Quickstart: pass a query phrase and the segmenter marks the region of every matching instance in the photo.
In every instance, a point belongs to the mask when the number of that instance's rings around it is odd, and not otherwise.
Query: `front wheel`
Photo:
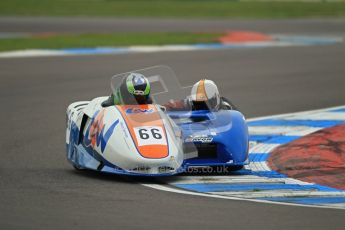
[[[81,171],[86,169],[84,168],[83,168],[73,163],[74,170],[75,168],[77,171]]]

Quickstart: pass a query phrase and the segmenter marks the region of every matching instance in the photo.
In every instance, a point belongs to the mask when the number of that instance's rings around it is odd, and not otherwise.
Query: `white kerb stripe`
[[[275,148],[279,146],[281,144],[256,144],[252,146],[251,146],[249,150],[249,153],[269,153]]]
[[[298,126],[249,126],[249,134],[252,135],[275,135],[296,136],[303,136],[308,134],[313,133],[321,129],[323,129],[318,127]]]

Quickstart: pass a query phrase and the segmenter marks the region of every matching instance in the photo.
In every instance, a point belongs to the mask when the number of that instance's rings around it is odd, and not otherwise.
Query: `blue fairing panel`
[[[184,139],[185,139],[196,134],[212,137],[212,142],[208,144],[216,144],[217,152],[217,158],[201,159],[195,158],[186,160],[185,164],[194,165],[242,165],[247,163],[246,161],[248,157],[248,128],[244,118],[240,112],[232,110],[222,110],[220,111],[211,113],[207,111],[195,111],[189,112],[179,111],[169,112],[169,116],[177,123],[182,130]]]

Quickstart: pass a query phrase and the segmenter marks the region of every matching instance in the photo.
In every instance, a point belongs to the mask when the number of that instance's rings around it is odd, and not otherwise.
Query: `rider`
[[[193,85],[190,96],[186,99],[177,101],[173,100],[169,101],[165,106],[167,110],[209,110],[213,111],[224,110],[236,110],[236,107],[229,100],[225,98],[220,96],[217,85],[211,80],[206,79],[202,79]]]
[[[147,78],[143,75],[139,73],[130,73],[121,83],[109,97],[107,100],[102,103],[102,106],[105,107],[113,105],[140,104],[152,104],[152,100],[150,96],[150,90],[151,92],[150,84]]]

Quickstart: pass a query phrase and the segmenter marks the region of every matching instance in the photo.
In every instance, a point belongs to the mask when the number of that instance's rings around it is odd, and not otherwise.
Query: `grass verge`
[[[162,33],[159,32],[155,33],[122,33],[100,34],[40,34],[42,35],[28,38],[16,38],[0,39],[0,51],[4,51],[28,49],[49,49],[74,48],[109,47],[120,47],[136,45],[156,45],[179,44],[208,43],[216,42],[217,40],[222,34],[218,33]]]
[[[321,0],[306,1],[294,0],[290,1],[278,0],[268,0],[264,1],[250,0],[243,1],[235,0],[0,0],[0,15],[43,16],[79,16],[124,17],[171,17],[194,18],[288,18],[299,17],[303,18],[308,17],[345,17],[345,1]]]

